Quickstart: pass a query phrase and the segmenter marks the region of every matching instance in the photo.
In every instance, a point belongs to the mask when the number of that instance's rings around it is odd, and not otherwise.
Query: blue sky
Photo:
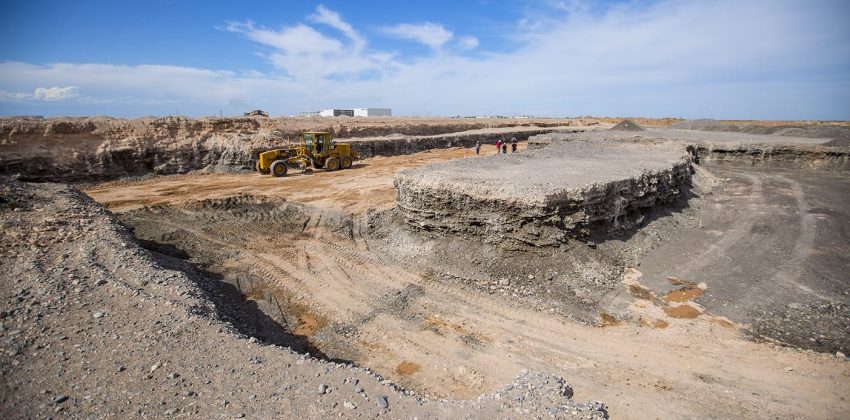
[[[278,116],[331,107],[392,107],[395,115],[505,115],[572,116],[583,115],[763,119],[850,119],[850,1],[716,1],[678,0],[593,2],[578,0],[380,2],[218,1],[159,0],[137,1],[6,1],[0,19],[0,115],[107,115],[127,117],[150,115],[232,115],[260,107]]]

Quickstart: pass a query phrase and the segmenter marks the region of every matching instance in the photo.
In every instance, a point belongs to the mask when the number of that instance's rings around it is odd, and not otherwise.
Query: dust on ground
[[[313,334],[325,324],[301,307],[295,327],[270,319],[266,294],[242,292],[238,287],[251,287],[246,278],[224,279],[181,260],[179,250],[161,244],[158,252],[146,252],[115,217],[74,188],[57,184],[28,184],[0,179],[0,340],[0,417],[5,419],[42,418],[118,418],[141,417],[240,418],[424,417],[451,418],[520,418],[554,416],[561,418],[603,418],[604,406],[595,402],[576,404],[571,401],[572,389],[562,378],[528,371],[494,392],[471,401],[430,400],[401,389],[368,370],[325,357],[311,358],[298,349],[301,334]],[[415,373],[413,364],[403,366],[405,372]]]
[[[751,341],[740,331],[744,327],[699,305],[700,293],[691,291],[672,296],[666,304],[651,299],[670,294],[662,288],[631,287],[639,276],[623,277],[623,291],[638,291],[639,296],[628,309],[637,323],[613,321],[605,329],[581,324],[532,308],[511,295],[489,294],[460,283],[448,282],[412,261],[395,260],[373,248],[362,214],[369,209],[390,206],[392,175],[397,168],[471,155],[471,150],[440,151],[382,159],[382,165],[364,161],[380,173],[354,170],[278,179],[256,175],[194,175],[129,183],[113,183],[88,190],[90,194],[116,210],[129,210],[121,218],[136,228],[137,237],[181,247],[191,260],[237,285],[248,284],[242,293],[258,297],[258,305],[275,305],[268,293],[252,293],[252,288],[272,289],[310,313],[321,314],[326,324],[304,329],[311,343],[331,357],[341,357],[370,368],[404,386],[441,396],[468,398],[499,386],[524,369],[551,371],[566,376],[575,387],[577,399],[601,399],[608,402],[614,417],[714,416],[802,416],[825,417],[850,412],[847,387],[850,367],[837,357]],[[355,200],[345,197],[347,178],[360,177],[358,185],[375,186]],[[215,200],[248,192],[272,197],[259,207],[248,194],[223,207]],[[186,183],[211,187],[208,191],[179,190]],[[287,323],[286,310],[266,310]],[[315,192],[318,182],[327,187],[325,192]],[[675,290],[688,289],[688,284],[672,285]],[[144,210],[141,205],[167,204]],[[124,192],[133,190],[138,202]],[[269,225],[284,227],[270,233]],[[274,202],[281,195],[287,202]]]
[[[120,212],[141,207],[162,204],[174,204],[186,201],[249,194],[277,197],[352,214],[360,214],[369,209],[384,209],[393,205],[395,198],[393,175],[401,169],[415,167],[437,162],[474,156],[475,150],[468,148],[451,148],[447,149],[435,149],[406,156],[377,157],[356,161],[351,169],[332,172],[321,170],[291,171],[286,177],[278,178],[253,172],[234,174],[195,174],[158,177],[137,182],[119,181],[101,184],[83,191],[112,211]],[[495,145],[482,145],[481,155],[495,155]],[[518,151],[526,150],[527,142],[519,142]]]

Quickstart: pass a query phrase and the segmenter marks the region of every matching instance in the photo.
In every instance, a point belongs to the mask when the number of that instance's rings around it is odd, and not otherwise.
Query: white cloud
[[[325,36],[316,30],[304,24],[300,24],[289,27],[285,27],[278,31],[262,27],[256,27],[253,22],[249,21],[244,23],[231,22],[226,26],[226,30],[243,34],[253,41],[293,54],[319,54],[333,52],[338,52],[344,47],[339,40]]]
[[[262,107],[276,114],[338,106],[391,106],[397,115],[512,114],[563,115],[588,114],[790,119],[803,118],[850,119],[850,41],[850,31],[842,19],[849,6],[827,2],[804,6],[795,1],[772,0],[769,7],[758,1],[721,0],[706,2],[694,0],[664,0],[652,3],[628,2],[601,11],[574,1],[517,17],[517,26],[507,28],[502,35],[516,43],[515,49],[500,52],[482,51],[474,35],[456,36],[438,23],[393,26],[392,35],[427,45],[439,54],[406,55],[386,49],[369,48],[368,40],[339,14],[321,6],[302,23],[294,22],[272,29],[249,22],[231,23],[225,28],[260,45],[274,69],[241,73],[165,65],[131,66],[65,63],[41,65],[0,61],[0,112],[17,114],[14,104],[36,104],[29,93],[42,86],[77,87],[86,94],[73,100],[75,113],[88,103],[96,113],[109,113],[125,105],[131,114],[183,111],[200,115]],[[95,102],[113,100],[109,107],[95,108]],[[60,107],[63,101],[52,101],[49,106]],[[472,56],[469,49],[480,49]]]
[[[339,13],[329,10],[325,6],[319,5],[315,13],[308,18],[313,22],[325,24],[340,31],[354,43],[355,48],[362,49],[366,44],[365,39],[348,23],[343,20]]]
[[[452,32],[445,29],[442,25],[429,22],[419,24],[409,24],[405,23],[390,27],[383,28],[384,32],[402,39],[406,39],[421,43],[428,46],[434,50],[440,50],[442,46],[454,36]]]
[[[458,44],[460,48],[467,50],[471,50],[477,48],[479,45],[479,41],[476,37],[472,36],[459,36],[458,39]]]
[[[35,89],[34,94],[34,98],[46,101],[58,101],[70,99],[78,97],[78,88],[74,86],[68,86],[66,87],[54,87],[46,88],[40,87]]]
[[[326,25],[341,32],[345,39],[324,34],[316,29],[303,23],[283,27],[277,30],[255,25],[251,20],[243,23],[231,22],[224,29],[228,31],[242,34],[252,41],[271,48],[265,55],[275,68],[285,71],[289,78],[315,85],[321,85],[326,78],[347,79],[359,79],[365,74],[377,73],[381,74],[393,67],[391,62],[392,53],[366,50],[366,41],[349,23],[345,22],[339,14],[320,5],[308,18],[312,22]]]
[[[20,101],[29,99],[33,98],[33,94],[21,92],[12,92],[0,91],[0,98],[15,101]]]
[[[34,100],[50,102],[79,98],[78,89],[76,86],[56,87],[47,88],[43,87],[37,87],[33,93],[19,92],[8,92],[0,89],[0,98],[13,101],[30,101]]]

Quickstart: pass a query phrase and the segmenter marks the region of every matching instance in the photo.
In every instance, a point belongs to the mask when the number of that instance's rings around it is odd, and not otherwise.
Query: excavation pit
[[[679,145],[654,145],[609,141],[574,141],[558,143],[546,148],[517,154],[484,156],[448,162],[402,171],[396,175],[397,206],[408,224],[418,229],[440,231],[479,237],[489,243],[515,241],[536,246],[556,246],[572,239],[581,239],[633,226],[650,209],[672,203],[690,184],[690,158],[685,148]]]

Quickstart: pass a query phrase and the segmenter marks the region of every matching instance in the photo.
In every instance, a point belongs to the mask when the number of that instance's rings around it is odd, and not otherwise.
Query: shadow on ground
[[[249,299],[240,288],[226,281],[223,275],[211,272],[189,261],[190,255],[184,251],[170,244],[159,243],[154,241],[137,239],[144,248],[151,252],[156,261],[165,268],[185,272],[204,294],[206,298],[214,304],[219,318],[231,324],[239,334],[255,338],[263,343],[291,348],[295,352],[307,354],[316,358],[337,363],[353,364],[348,360],[329,357],[314,345],[308,336],[293,333],[289,327],[270,316],[260,308],[256,300]]]

